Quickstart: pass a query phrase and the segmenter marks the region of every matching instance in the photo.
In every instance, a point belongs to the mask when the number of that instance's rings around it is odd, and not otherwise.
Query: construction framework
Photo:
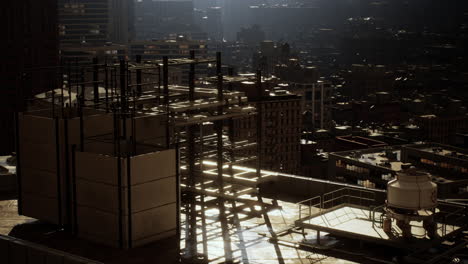
[[[57,221],[52,221],[74,234],[78,234],[77,191],[77,153],[86,151],[91,143],[98,142],[112,146],[109,154],[126,163],[117,162],[117,177],[119,229],[119,248],[132,248],[132,216],[123,212],[132,212],[132,188],[124,188],[132,184],[131,158],[139,155],[142,149],[161,150],[176,149],[176,156],[177,236],[181,238],[182,228],[180,224],[184,223],[185,250],[182,258],[208,260],[206,255],[200,256],[197,249],[197,223],[206,224],[205,210],[214,207],[218,208],[227,263],[233,260],[227,217],[239,220],[238,213],[247,210],[254,212],[259,205],[268,224],[266,211],[277,207],[262,201],[257,186],[271,175],[262,172],[258,166],[254,170],[243,167],[242,163],[256,161],[259,166],[260,156],[251,154],[259,151],[261,147],[257,142],[235,141],[233,134],[233,119],[257,114],[256,109],[248,104],[244,93],[223,88],[221,54],[217,53],[215,58],[197,58],[192,50],[188,59],[170,59],[166,56],[162,60],[142,61],[138,55],[135,62],[124,61],[100,63],[96,58],[88,65],[66,62],[59,67],[36,69],[30,71],[55,71],[58,77],[58,88],[37,96],[28,102],[29,108],[16,116],[16,128],[18,157],[19,213],[23,215],[24,201],[21,188],[25,181],[21,172],[22,150],[21,146],[22,117],[39,112],[55,121]],[[196,88],[195,68],[198,64],[216,63],[216,87]],[[189,79],[187,86],[169,85],[169,72],[171,67],[179,67],[188,71]],[[97,114],[105,116],[105,121],[111,124],[107,129],[90,132],[90,127],[99,126],[91,122],[89,117]],[[255,196],[259,200],[243,199],[243,195]],[[257,73],[258,86],[261,86],[261,72]],[[77,133],[77,137],[69,136],[72,129]],[[126,192],[126,201],[122,201],[122,191]],[[251,212],[251,217],[259,216]],[[125,229],[123,222],[129,223]],[[205,243],[203,253],[207,252]]]

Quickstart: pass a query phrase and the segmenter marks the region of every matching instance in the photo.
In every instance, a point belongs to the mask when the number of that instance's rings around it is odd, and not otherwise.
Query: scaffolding
[[[257,186],[271,175],[260,171],[259,165],[256,169],[245,168],[243,164],[257,160],[258,165],[260,144],[246,140],[235,141],[233,134],[233,119],[257,114],[257,110],[248,103],[244,93],[224,88],[220,53],[216,53],[216,58],[197,58],[192,50],[188,59],[170,59],[166,56],[161,60],[142,61],[141,56],[137,56],[136,61],[100,62],[95,58],[90,65],[67,62],[55,68],[58,78],[58,88],[37,96],[29,101],[30,108],[17,115],[18,172],[19,194],[19,212],[23,214],[24,202],[20,186],[24,183],[21,172],[21,130],[24,126],[24,117],[38,114],[56,121],[56,148],[57,220],[53,222],[76,234],[79,230],[77,215],[77,165],[77,154],[93,150],[95,144],[106,145],[106,154],[118,160],[117,190],[126,192],[125,201],[121,201],[123,194],[119,192],[119,248],[132,248],[132,219],[131,215],[132,209],[132,188],[125,188],[132,185],[131,159],[146,153],[174,149],[176,153],[176,209],[177,237],[181,236],[181,213],[184,213],[186,246],[182,256],[187,259],[200,258],[197,248],[197,223],[202,220],[202,227],[206,224],[205,210],[216,206],[219,211],[227,263],[233,261],[229,230],[227,218],[239,219],[238,212],[251,207],[251,217],[259,217],[254,207],[261,207],[264,217],[269,218],[265,212],[276,207],[263,202]],[[196,87],[195,69],[198,64],[216,63],[216,87]],[[188,67],[189,83],[185,86],[169,84],[169,72],[171,67]],[[256,197],[257,201],[241,198],[244,194]],[[102,117],[96,121],[90,118],[97,115]],[[201,259],[207,260],[206,254]]]

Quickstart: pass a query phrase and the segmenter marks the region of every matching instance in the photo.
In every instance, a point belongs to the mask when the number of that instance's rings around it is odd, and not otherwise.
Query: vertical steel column
[[[227,223],[225,206],[224,202],[224,198],[221,197],[224,195],[223,170],[223,137],[222,139],[223,131],[223,121],[219,119],[216,123],[217,145],[217,179],[220,196],[218,199],[219,205],[220,218],[223,238],[224,242],[224,247],[226,263],[232,263],[233,257],[231,245],[231,241],[229,233],[229,227]],[[220,103],[224,103],[223,88],[223,80],[221,58],[221,53],[217,51],[216,56],[216,62],[217,84],[217,98]],[[223,115],[223,105],[218,106],[218,114],[219,116]]]
[[[56,182],[57,200],[58,224],[61,228],[62,226],[62,189],[61,172],[61,168],[60,164],[61,160],[60,149],[60,134],[59,121],[58,117],[54,117],[55,125],[55,138],[56,150],[55,148],[56,154]]]
[[[127,82],[126,78],[127,70],[126,64],[124,60],[120,60],[120,89],[121,87],[120,96],[120,106],[121,104],[120,113],[119,117],[122,119],[118,121],[120,122],[121,120],[122,130],[122,135],[118,135],[120,136],[118,137],[123,136],[124,139],[126,139],[126,133],[127,131],[125,114],[126,114],[128,108],[127,101]]]
[[[229,172],[231,177],[234,177],[233,168],[233,164],[235,161],[235,154],[234,149],[235,145],[234,134],[234,121],[231,117],[228,121],[228,134],[230,145],[229,153],[230,159],[229,168]]]
[[[63,61],[61,58],[60,63],[60,65],[58,71],[59,76],[59,80],[61,96],[61,112],[62,118],[64,115],[64,82],[63,65]]]
[[[68,118],[63,118],[64,130],[64,136],[65,158],[65,192],[66,214],[66,224],[65,226],[66,230],[70,231],[72,222],[72,212],[71,208],[72,206],[70,190],[70,164],[69,133]]]
[[[208,258],[207,254],[208,250],[207,240],[206,218],[206,214],[205,212],[206,208],[205,203],[205,197],[204,199],[205,194],[201,194],[200,196],[201,210],[202,231],[203,247],[203,251],[205,258]],[[203,167],[204,153],[204,142],[203,123],[201,123],[199,127],[199,135],[200,145],[199,162],[200,162],[199,166],[201,183],[201,187],[202,191],[205,191],[205,179],[203,170],[204,166]]]
[[[234,77],[234,69],[233,67],[229,67],[228,70],[228,76],[232,77],[233,75]],[[228,90],[231,91],[233,90],[232,83],[233,82],[229,82],[228,85]]]
[[[106,59],[104,67],[105,71],[104,69],[105,79],[104,83],[105,89],[105,95],[106,109],[106,113],[110,112],[109,111],[109,90],[108,92],[109,86],[109,80],[108,76],[109,74],[107,62],[107,59]]]
[[[195,125],[189,125],[187,128],[187,149],[186,156],[188,160],[188,184],[189,188],[194,188],[188,194],[188,199],[190,214],[187,214],[189,223],[189,230],[187,230],[187,246],[189,250],[189,253],[192,257],[197,255],[197,217],[196,204],[195,183],[195,150],[194,133]]]
[[[224,193],[224,187],[222,175],[223,169],[223,141],[222,137],[223,131],[223,121],[221,120],[216,121],[217,147],[217,158],[218,178],[218,182],[221,194]],[[217,85],[217,99],[220,103],[224,103],[223,100],[223,82],[221,58],[221,53],[217,51],[216,56],[216,63]],[[221,104],[218,108],[217,114],[220,116],[223,115],[223,105]]]
[[[196,195],[194,192],[190,192],[189,195],[190,213],[188,221],[189,221],[189,228],[187,236],[188,247],[190,256],[195,257],[197,254],[197,222],[196,199]],[[189,125],[187,128],[187,154],[186,154],[188,161],[188,184],[189,188],[195,188],[195,142],[194,137],[196,125]],[[195,99],[194,93],[195,85],[195,64],[190,62],[189,79],[189,99],[192,104]],[[190,52],[190,59],[195,59],[195,53],[192,49]]]
[[[77,85],[77,95],[80,95],[79,106],[82,107],[85,105],[85,101],[86,97],[85,98],[86,93],[85,76],[85,72],[84,68],[81,68],[81,72],[80,85]],[[81,86],[81,90],[79,93],[79,86]]]
[[[124,60],[120,60],[120,97],[122,111],[126,109],[126,91],[127,86],[126,77],[126,65]]]
[[[320,124],[320,128],[323,129],[324,123],[324,83],[321,83],[321,95],[320,99],[321,97],[320,105],[321,109]]]
[[[141,86],[142,80],[142,71],[141,69],[137,69],[136,71],[137,85],[137,95],[140,96],[141,96],[142,92],[142,84]],[[142,59],[141,55],[136,55],[136,61],[139,65],[141,63]],[[140,65],[136,66],[139,67],[139,66]]]
[[[169,57],[165,56],[163,58],[163,86],[164,100],[164,104],[167,105],[169,104],[169,100],[168,96],[169,92],[168,83],[169,79],[168,74],[168,58]]]
[[[164,104],[166,108],[166,119],[167,117],[166,126],[166,147],[169,148],[170,146],[170,130],[169,126],[170,122],[169,105],[169,83],[168,85],[169,78],[168,73],[169,75],[168,69],[169,65],[167,56],[163,56],[163,80]]]
[[[127,223],[128,227],[127,232],[128,232],[127,236],[128,242],[128,248],[132,249],[133,245],[132,241],[133,237],[132,232],[133,232],[132,223],[132,191],[131,170],[131,157],[130,153],[127,153],[126,161],[127,163],[127,215]]]
[[[179,253],[181,249],[180,247],[181,233],[181,206],[180,179],[180,160],[179,143],[177,142],[175,147],[176,163],[176,186],[175,184],[176,192],[176,235],[178,239],[176,242],[177,244],[177,253]],[[177,254],[177,261],[180,261],[180,254]]]
[[[195,65],[194,63],[190,63],[189,78],[189,99],[192,103],[194,101],[195,95]],[[190,59],[193,60],[195,59],[195,52],[196,51],[192,50],[190,52]]]
[[[73,235],[77,235],[78,231],[78,225],[77,204],[77,197],[76,176],[76,145],[72,145],[72,164],[71,168],[72,172],[72,191],[73,199],[72,197],[73,203],[73,214],[72,233]]]
[[[83,110],[83,106],[81,102],[78,107],[79,121],[80,125],[79,129],[80,141],[80,151],[84,151],[84,125]],[[81,99],[80,101],[82,101]]]
[[[20,149],[20,130],[19,132],[20,127],[19,122],[20,124],[18,109],[17,109],[14,114],[15,128],[15,146],[17,161],[16,167],[17,167],[16,171],[17,179],[17,187],[18,197],[17,201],[18,215],[22,215],[22,204],[23,199],[22,194],[22,175],[21,156],[22,152]]]
[[[68,66],[67,72],[68,78],[67,77],[68,84],[67,82],[68,90],[68,98],[69,96],[68,102],[70,109],[72,106],[72,76],[71,78],[72,72],[72,66],[70,61],[69,61],[67,66]]]
[[[259,100],[256,105],[257,111],[257,125],[256,129],[257,145],[257,162],[256,175],[259,180],[261,178],[262,156],[262,127],[263,123],[262,116],[263,113],[262,108],[263,107],[262,100]],[[262,75],[261,70],[257,70],[256,77],[257,75],[257,79],[256,83],[257,87],[257,93],[258,91],[260,97],[262,96],[263,90],[261,80]]]
[[[98,79],[99,69],[98,62],[98,58],[96,57],[97,58],[93,58],[93,91],[95,107],[97,107],[97,105],[99,102],[99,86]]]
[[[315,128],[315,100],[316,84],[313,84],[312,89],[312,129],[314,132]]]
[[[161,74],[161,66],[162,65],[158,64],[158,85],[157,89],[158,93],[157,92],[158,96],[158,104],[160,104],[161,98],[161,85],[162,81]]]
[[[118,127],[115,127],[114,130],[116,130],[117,140],[116,145],[117,143],[117,153],[116,157],[117,163],[117,176],[118,188],[117,192],[118,198],[118,211],[119,215],[118,219],[119,231],[118,229],[119,235],[119,246],[120,248],[124,248],[123,234],[124,230],[123,223],[123,193],[122,188],[123,190],[122,173],[122,166],[121,143],[121,137],[119,132],[120,125],[120,121],[118,117],[117,120]]]
[[[51,95],[52,98],[51,99],[52,116],[52,118],[56,117],[55,110],[55,92],[56,94],[55,90],[52,90]]]

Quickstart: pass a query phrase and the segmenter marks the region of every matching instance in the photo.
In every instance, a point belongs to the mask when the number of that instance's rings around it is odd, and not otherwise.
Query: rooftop
[[[196,212],[195,239],[187,234],[194,232],[187,218],[189,214],[187,201],[182,200],[181,211],[181,232],[180,245],[182,255],[189,259],[187,263],[194,263],[195,257],[203,261],[198,263],[235,263],[266,264],[343,263],[372,263],[391,262],[394,258],[427,250],[424,243],[416,250],[406,248],[397,242],[387,243],[377,246],[374,242],[363,239],[365,247],[356,242],[356,237],[339,234],[343,230],[380,240],[391,240],[372,228],[372,222],[368,220],[370,209],[348,205],[335,207],[335,199],[325,199],[326,194],[342,192],[342,190],[365,193],[360,199],[366,199],[369,193],[377,203],[381,203],[380,191],[351,187],[347,185],[341,185],[342,189],[325,194],[321,193],[323,204],[316,205],[302,201],[298,203],[292,200],[276,198],[266,194],[253,192],[236,195],[221,195],[215,192],[210,193],[197,191]],[[2,197],[0,204],[0,235],[7,235],[68,253],[107,263],[174,263],[167,259],[178,251],[169,245],[174,245],[174,238],[130,250],[120,250],[99,245],[75,238],[54,226],[27,217],[19,216],[17,212],[17,202],[15,197]],[[262,178],[273,180],[299,181],[303,184],[323,185],[325,189],[339,188],[341,184],[266,171],[262,171]],[[247,185],[241,182],[255,181],[255,170],[250,168],[234,166],[235,175],[229,185]],[[214,181],[210,176],[217,164],[212,162],[204,162],[205,167],[204,172],[206,177],[201,177],[198,181],[209,185]],[[308,225],[303,233],[297,223],[302,219],[305,224],[313,224],[317,226],[316,230],[309,229]],[[438,252],[445,252],[446,247],[430,245]],[[462,228],[461,226],[448,226],[448,232]],[[221,217],[221,208],[225,209],[225,217]],[[431,257],[437,256],[441,253],[429,253]],[[324,208],[325,204],[332,205],[329,210]],[[464,240],[458,240],[454,247],[458,246]],[[327,232],[321,227],[331,229]],[[415,229],[420,231],[416,222]],[[309,196],[314,196],[313,192],[309,192]],[[228,192],[237,190],[229,188]]]

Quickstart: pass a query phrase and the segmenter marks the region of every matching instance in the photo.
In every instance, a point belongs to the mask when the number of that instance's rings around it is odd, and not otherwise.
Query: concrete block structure
[[[80,118],[76,115],[54,115],[48,110],[25,112],[19,115],[18,126],[18,174],[20,174],[18,185],[19,197],[19,210],[21,214],[43,220],[58,225],[71,225],[71,198],[70,194],[71,186],[71,157],[72,145],[80,145],[80,137],[98,135],[112,131],[112,116],[96,111],[86,111],[86,117]],[[86,123],[86,127],[79,128],[83,125],[83,119]]]
[[[159,115],[141,116],[132,120],[118,120],[117,124],[126,125],[126,133],[144,145],[130,145],[128,140],[119,141],[117,146],[109,140],[109,136],[115,129],[116,117],[104,112],[85,109],[85,115],[75,116],[51,116],[51,112],[46,110],[25,112],[21,115],[18,123],[20,148],[19,149],[20,190],[19,209],[21,214],[54,224],[68,226],[81,238],[115,247],[129,248],[176,235],[177,215],[178,187],[176,183],[176,150],[154,149],[154,145],[164,141],[164,126],[160,126],[165,119]]]
[[[75,218],[78,237],[116,247],[128,248],[142,245],[168,237],[176,235],[177,204],[176,165],[176,150],[165,150],[147,153],[143,151],[135,156],[119,157],[105,152],[106,147],[94,146],[92,151],[77,152],[75,157],[76,177],[76,214]]]

